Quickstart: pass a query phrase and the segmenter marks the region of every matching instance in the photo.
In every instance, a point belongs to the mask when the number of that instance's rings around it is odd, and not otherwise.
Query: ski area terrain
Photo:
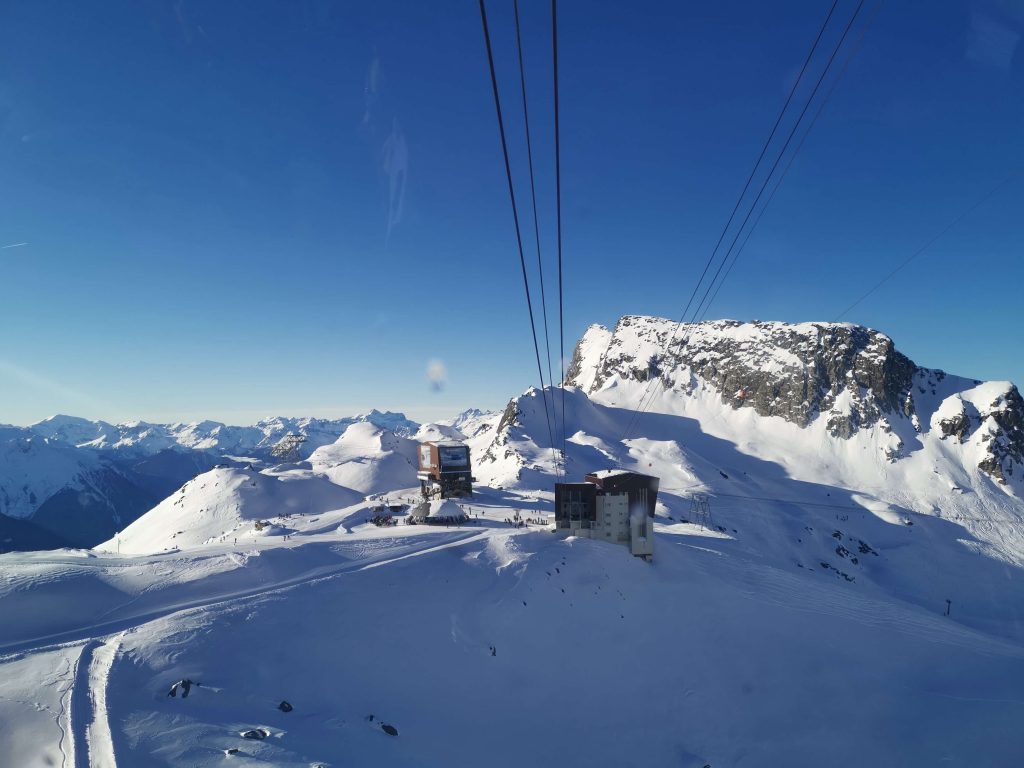
[[[1018,766],[1024,747],[1024,404],[1011,382],[978,382],[915,365],[878,331],[848,324],[716,321],[680,327],[668,320],[630,315],[611,329],[593,325],[577,344],[564,389],[528,390],[498,412],[468,411],[448,423],[419,425],[382,412],[336,422],[280,420],[242,429],[213,424],[154,427],[145,439],[134,428],[63,418],[0,432],[0,498],[14,525],[32,525],[47,497],[92,494],[74,514],[119,521],[91,529],[92,547],[6,552],[0,562],[0,765],[23,766],[518,766]],[[566,481],[579,481],[590,471],[619,467],[660,477],[654,562],[646,564],[620,545],[554,534],[552,514],[563,413]],[[408,525],[409,509],[416,502],[416,441],[455,438],[469,443],[477,485],[472,498],[449,501],[467,516],[463,523]],[[131,463],[154,459],[195,469],[137,516],[120,511],[110,476],[135,482]],[[271,450],[290,434],[307,438],[285,458]]]

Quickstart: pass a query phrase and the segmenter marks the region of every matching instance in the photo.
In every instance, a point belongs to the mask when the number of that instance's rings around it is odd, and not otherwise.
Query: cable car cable
[[[1003,187],[1013,180],[1020,176],[1024,169],[1018,168],[993,187],[989,191],[949,222],[935,235],[892,270],[876,284],[845,309],[837,315],[833,322],[838,322],[851,311],[880,288],[893,277],[923,253],[948,232],[958,223],[990,199]]]
[[[532,143],[528,112],[528,105],[518,0],[513,0],[513,5],[516,34],[517,54],[520,78],[524,123],[530,184],[530,188],[540,289],[548,379],[549,385],[553,386],[553,377],[551,364],[549,327],[546,303],[546,294],[539,229],[535,184],[535,176],[532,152]],[[549,423],[549,433],[552,439],[557,432],[557,418],[553,398],[549,418],[554,428]],[[560,470],[555,447],[552,443],[551,450],[554,458],[556,476]]]
[[[734,237],[711,282],[708,286],[691,319],[691,323],[697,318],[703,305],[730,255],[735,247],[742,232],[748,222],[798,129],[817,92],[828,73],[849,32],[863,7],[865,0],[859,0],[857,7],[843,31],[802,110],[791,130],[784,144],[763,183],[759,191]]]
[[[523,247],[521,229],[512,176],[495,69],[484,0],[479,0],[479,4],[494,100],[513,216],[519,257],[522,273],[537,367],[541,385],[541,393],[551,442],[554,446],[554,438],[551,421],[551,413],[548,407],[547,394],[544,384],[543,369],[541,364],[532,303]]]
[[[674,342],[696,295],[731,225],[754,176],[796,92],[806,73],[808,67],[838,4],[837,0],[832,5],[819,31],[811,48],[768,137],[727,222],[722,232],[682,313],[665,348],[664,353],[666,357],[670,356]],[[645,388],[644,393],[620,440],[627,438],[640,416],[650,407],[659,385],[654,385],[655,391],[651,392],[652,379],[648,379],[648,384]],[[864,0],[860,0],[856,10],[845,30],[828,63],[806,103],[801,115],[801,119],[806,111],[823,78],[862,7]],[[751,208],[729,250],[731,250],[764,189],[770,179],[793,135],[793,130],[776,160]],[[721,271],[721,264],[709,286],[709,290]],[[794,131],[799,124],[800,117],[794,125]],[[661,376],[656,379],[661,383]]]
[[[851,62],[859,51],[867,33],[886,0],[879,0],[846,59],[842,68],[821,101],[809,125],[788,161],[766,202],[758,214],[740,246],[703,311],[700,320],[705,318],[723,285],[760,222],[767,209],[771,204],[800,151],[837,86],[844,76]]]
[[[558,58],[557,12],[557,0],[551,0],[552,37],[555,157],[558,280],[559,300],[559,356],[561,400],[561,442],[563,463],[565,461],[566,429],[565,415],[564,310],[562,231],[560,141]]]
[[[515,20],[517,48],[522,100],[531,196],[532,210],[535,234],[535,241],[541,297],[541,302],[544,332],[548,378],[549,383],[553,383],[553,377],[551,364],[549,326],[546,305],[546,295],[539,228],[539,223],[535,187],[535,179],[531,135],[528,112],[528,105],[519,11],[519,0],[514,0],[513,7]]]
[[[789,107],[804,76],[823,35],[833,15],[839,0],[834,0],[830,9],[818,32],[813,44],[804,61],[800,71],[769,134],[762,147],[757,159],[729,216],[710,255],[681,315],[680,323],[685,318],[700,287],[727,233],[733,222],[742,202],[748,191],[751,183]]]
[[[757,171],[796,92],[806,73],[808,67],[838,4],[838,0],[834,0],[826,17],[820,28],[811,48],[764,144],[727,221],[721,232],[714,248],[709,257],[665,348],[666,354],[670,351],[680,328],[726,235]],[[630,434],[644,403],[649,396],[653,398],[651,391],[651,379],[648,383],[620,441]]]

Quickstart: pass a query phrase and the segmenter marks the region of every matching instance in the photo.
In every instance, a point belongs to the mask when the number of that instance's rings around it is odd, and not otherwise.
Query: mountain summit
[[[921,435],[927,433],[962,444],[978,468],[1002,484],[1024,475],[1024,401],[1012,382],[982,382],[919,366],[897,350],[889,336],[867,327],[843,323],[736,322],[729,319],[688,325],[654,317],[624,316],[611,331],[599,324],[590,327],[577,345],[567,375],[567,383],[605,401],[626,383],[651,383],[650,401],[665,405],[665,399],[692,397],[699,393],[716,393],[722,405],[734,410],[750,409],[762,417],[777,417],[801,427],[820,423],[831,437],[847,440],[860,431],[878,429],[891,437],[885,444],[886,457],[893,462],[921,446]]]

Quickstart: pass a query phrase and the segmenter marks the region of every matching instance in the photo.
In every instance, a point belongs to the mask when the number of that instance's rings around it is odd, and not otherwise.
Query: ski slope
[[[940,533],[881,519],[837,522],[831,509],[777,509],[760,521],[741,510],[718,512],[713,531],[685,521],[685,504],[671,493],[664,495],[654,564],[647,565],[616,544],[558,537],[540,525],[517,529],[502,522],[516,511],[537,517],[548,505],[544,494],[485,490],[465,505],[474,522],[462,528],[368,525],[372,502],[298,518],[289,533],[225,545],[220,540],[169,553],[134,556],[73,552],[4,554],[0,601],[11,620],[0,625],[0,765],[369,765],[410,766],[633,765],[1012,765],[1024,748],[1019,722],[1024,712],[1024,638],[1016,593],[1003,594],[1004,605],[973,606],[955,599],[951,616],[913,595],[913,578],[893,590],[886,580],[896,570],[922,570],[928,556],[962,568],[980,557],[969,550],[934,550]],[[873,549],[850,582],[816,563],[838,527],[847,545],[861,538]],[[198,682],[187,699],[165,695],[182,678]],[[781,542],[792,536],[805,558],[798,565]],[[269,732],[262,742],[239,737],[250,728]],[[381,731],[381,721],[399,729],[397,738]]]
[[[682,768],[786,766],[1018,766],[1024,740],[1024,510],[1016,452],[1019,393],[1006,382],[977,383],[926,369],[904,370],[916,393],[912,411],[883,379],[820,391],[819,411],[792,397],[768,416],[696,376],[711,356],[744,377],[804,375],[805,335],[823,326],[709,324],[688,362],[636,417],[648,380],[634,372],[670,324],[632,319],[615,333],[593,328],[578,347],[564,401],[567,479],[619,466],[660,477],[654,563],[643,563],[617,544],[558,536],[544,524],[511,525],[509,519],[550,520],[558,457],[551,447],[542,401],[564,393],[529,390],[498,413],[466,412],[453,421],[407,431],[363,418],[290,464],[216,468],[197,477],[97,549],[0,554],[0,766],[510,766],[678,766]],[[465,435],[479,483],[472,499],[444,502],[467,516],[464,524],[414,525],[399,511],[395,527],[371,524],[383,507],[415,504],[415,441]],[[856,355],[865,376],[898,359],[887,338],[875,333]],[[183,679],[193,682],[188,698],[166,694]],[[840,338],[859,329],[836,324],[823,330]],[[89,435],[86,426],[68,424],[67,440]]]

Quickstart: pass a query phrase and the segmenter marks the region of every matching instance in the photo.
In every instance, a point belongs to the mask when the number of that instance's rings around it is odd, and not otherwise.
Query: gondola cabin
[[[473,481],[469,447],[460,441],[445,440],[422,442],[419,447],[419,470],[417,476],[421,484],[421,491],[424,499],[471,496]]]

